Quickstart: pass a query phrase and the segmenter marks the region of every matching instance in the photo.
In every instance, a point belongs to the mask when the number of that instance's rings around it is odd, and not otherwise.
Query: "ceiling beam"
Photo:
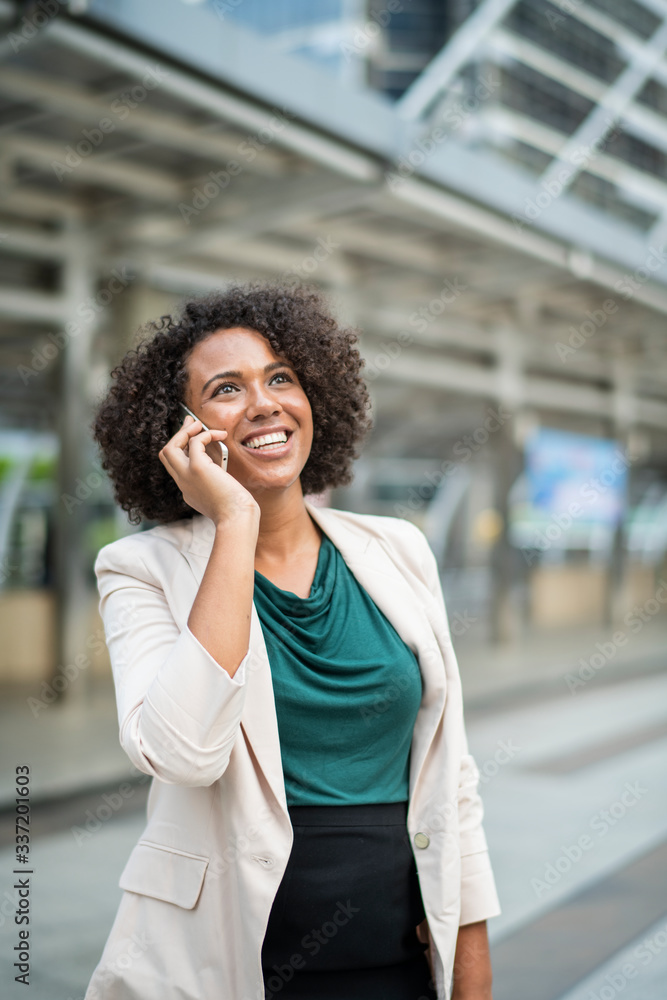
[[[68,219],[79,219],[84,213],[82,204],[71,196],[49,194],[35,187],[25,187],[22,179],[20,188],[12,177],[0,184],[0,203],[14,219],[18,216],[36,220],[40,222],[57,221]]]
[[[62,323],[68,318],[67,303],[62,296],[48,294],[34,290],[14,290],[0,286],[0,317],[35,322],[45,321],[55,323]]]
[[[378,190],[374,185],[342,183],[340,179],[327,175],[317,174],[301,178],[293,177],[273,185],[252,202],[248,211],[240,216],[203,222],[191,228],[190,233],[175,241],[157,255],[162,259],[172,258],[176,255],[203,251],[211,247],[219,247],[224,243],[231,244],[254,235],[279,230],[283,223],[291,224],[298,220],[322,216],[366,203],[375,197]],[[322,221],[321,235],[326,237],[326,221]]]
[[[100,185],[151,201],[176,202],[182,194],[182,184],[166,172],[124,160],[107,161],[103,154],[82,156],[68,164],[66,147],[62,143],[40,138],[13,136],[5,141],[5,150],[7,155],[16,162],[23,162],[48,172],[55,177],[64,178],[68,181]]]
[[[419,210],[426,223],[437,228],[438,218],[473,231],[487,242],[500,243],[562,269],[601,286],[615,289],[618,282],[624,279],[624,271],[574,246],[558,243],[540,232],[528,229],[519,231],[510,218],[498,215],[481,206],[463,202],[457,197],[435,186],[409,177],[392,195],[386,210],[391,211],[391,200],[397,205],[402,203],[414,222],[414,211]],[[667,314],[667,290],[655,282],[647,282],[634,289],[633,300]]]
[[[189,101],[226,121],[254,131],[270,128],[274,109],[232,93],[215,84],[196,77],[191,73],[171,64],[167,75],[160,85],[163,93],[171,93],[180,101]],[[362,181],[373,180],[382,174],[374,159],[356,150],[346,142],[330,137],[315,129],[294,121],[275,138],[277,144],[344,175]],[[54,19],[48,26],[48,37],[84,55],[138,77],[143,76],[149,66],[144,54],[103,35],[99,32],[70,21]]]
[[[187,120],[178,115],[141,107],[130,108],[117,99],[120,92],[117,87],[110,95],[102,97],[88,93],[44,74],[4,67],[0,69],[0,92],[19,101],[28,101],[48,110],[55,116],[62,116],[98,128],[101,120],[106,119],[118,133],[136,136],[148,145],[174,149],[194,156],[209,157],[218,163],[238,158],[249,171],[268,176],[274,176],[286,173],[290,163],[289,154],[271,147],[267,142],[258,142],[252,157],[244,156],[241,147],[253,137],[241,134],[206,134],[221,129],[222,124],[219,120],[201,127],[192,127]],[[117,113],[113,111],[114,98],[121,107]],[[275,137],[277,133],[275,127],[269,134]],[[284,118],[282,128],[289,124]]]
[[[340,222],[334,217],[327,220],[327,229],[342,245],[343,251],[378,261],[412,269],[425,274],[440,276],[451,269],[451,261],[445,253],[436,246],[427,244],[423,238],[407,235],[403,237],[395,238],[373,228],[371,222],[363,227],[345,220]],[[321,234],[321,223],[313,218],[294,221],[286,220],[281,227],[281,231],[296,234],[300,236],[316,237]]]
[[[421,385],[462,394],[500,400],[503,392],[498,369],[482,370],[476,366],[432,355],[403,350],[398,361],[391,362],[378,374],[378,381],[394,381]],[[523,375],[523,403],[539,409],[550,409],[607,419],[614,418],[614,393],[568,382],[535,376]],[[633,398],[637,423],[667,429],[667,402]],[[372,339],[367,337],[363,354],[372,364],[374,347]]]
[[[67,248],[67,242],[61,235],[35,229],[35,227],[25,228],[3,225],[0,237],[0,249],[4,252],[11,250],[21,255],[44,259],[62,260],[66,256]]]

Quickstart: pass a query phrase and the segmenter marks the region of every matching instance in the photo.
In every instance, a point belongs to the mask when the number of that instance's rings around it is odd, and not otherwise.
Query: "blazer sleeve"
[[[245,681],[250,649],[232,677],[207,651],[186,625],[179,631],[156,573],[151,573],[142,558],[138,543],[129,536],[100,549],[94,566],[100,597],[99,609],[103,621],[116,692],[120,744],[136,768],[169,784],[207,786],[224,774],[238,731],[246,693]]]
[[[459,831],[461,855],[461,904],[460,925],[481,921],[500,914],[501,910],[482,822],[484,813],[483,805],[479,790],[479,771],[473,755],[469,753],[463,713],[460,678],[456,657],[452,647],[446,608],[436,559],[424,534],[416,526],[411,525],[419,535],[423,576],[441,614],[444,631],[449,640],[451,656],[450,660],[456,673],[458,701],[461,715],[462,750],[460,764],[458,796]]]

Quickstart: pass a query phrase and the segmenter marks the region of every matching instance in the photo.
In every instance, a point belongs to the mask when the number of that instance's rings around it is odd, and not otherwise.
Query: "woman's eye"
[[[238,386],[232,383],[222,383],[217,386],[213,393],[213,397],[224,393],[228,395],[238,391]],[[295,380],[286,372],[278,372],[270,379],[271,383],[274,383],[275,379],[283,379],[287,382],[292,382]]]

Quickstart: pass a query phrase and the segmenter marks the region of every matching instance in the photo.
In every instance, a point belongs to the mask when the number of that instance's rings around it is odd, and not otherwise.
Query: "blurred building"
[[[425,0],[205,0],[96,0],[66,4],[45,1],[30,5],[2,2],[0,260],[1,453],[0,620],[6,640],[0,653],[0,681],[40,681],[74,661],[99,626],[92,562],[99,545],[131,529],[115,506],[88,432],[92,408],[109,383],[109,371],[134,341],[139,324],[176,306],[183,297],[245,278],[296,275],[325,287],[341,319],[360,327],[377,422],[351,487],[332,496],[333,505],[412,518],[426,530],[440,561],[449,613],[464,630],[498,640],[579,625],[609,624],[654,601],[667,543],[667,225],[667,19],[656,0],[429,2]],[[91,676],[107,676],[105,656],[91,653]]]

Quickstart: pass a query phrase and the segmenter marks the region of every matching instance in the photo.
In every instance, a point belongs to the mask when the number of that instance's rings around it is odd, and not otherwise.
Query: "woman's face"
[[[187,361],[188,379],[184,402],[210,429],[223,429],[228,432],[225,442],[229,450],[228,472],[253,494],[268,489],[285,489],[297,480],[309,456],[313,437],[312,413],[309,401],[294,370],[286,360],[275,354],[267,339],[255,330],[238,327],[217,331],[195,345]],[[269,441],[264,440],[267,434],[272,436]]]

